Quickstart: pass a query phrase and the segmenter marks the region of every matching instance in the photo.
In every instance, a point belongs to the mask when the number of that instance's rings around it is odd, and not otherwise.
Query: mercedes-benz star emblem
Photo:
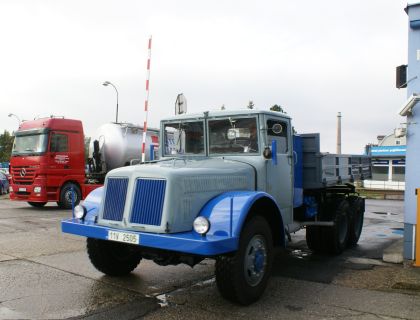
[[[24,168],[22,168],[20,172],[20,176],[23,177],[26,175],[26,169]]]

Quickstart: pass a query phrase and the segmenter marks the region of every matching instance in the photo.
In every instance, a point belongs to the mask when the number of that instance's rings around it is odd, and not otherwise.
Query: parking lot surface
[[[246,308],[234,305],[222,299],[217,292],[213,276],[213,261],[207,259],[193,268],[183,265],[162,267],[144,259],[131,275],[120,278],[112,278],[97,272],[90,263],[85,250],[85,239],[60,233],[60,221],[70,215],[69,211],[59,209],[53,204],[48,204],[45,208],[37,209],[21,202],[11,202],[4,195],[0,200],[0,319],[64,319],[71,318],[94,319],[176,319],[191,318],[218,319],[222,318],[315,319],[330,319],[346,317],[346,319],[420,319],[420,288],[397,285],[402,277],[417,276],[418,270],[405,266],[382,263],[382,250],[402,237],[403,217],[403,202],[386,200],[367,200],[364,230],[358,246],[337,257],[313,255],[306,246],[303,231],[294,234],[289,248],[277,255],[270,284],[261,300]]]

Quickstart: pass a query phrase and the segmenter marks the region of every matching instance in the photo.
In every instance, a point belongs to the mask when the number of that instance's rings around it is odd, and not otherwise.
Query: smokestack
[[[341,154],[341,112],[338,112],[337,117],[337,145],[336,152],[337,154]]]

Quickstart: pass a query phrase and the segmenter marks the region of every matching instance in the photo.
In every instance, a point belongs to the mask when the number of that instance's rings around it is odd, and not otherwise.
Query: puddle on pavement
[[[382,215],[393,216],[398,215],[397,213],[387,212],[381,212],[373,211],[375,212],[371,212],[375,214]]]
[[[159,295],[155,297],[158,301],[158,303],[162,308],[164,307],[168,307],[169,305],[169,303],[167,299],[167,294],[163,294]]]
[[[392,231],[393,234],[402,235],[404,234],[404,228],[389,228],[394,231]]]
[[[291,251],[291,255],[299,259],[307,259],[311,257],[312,253],[312,252],[302,250],[298,249],[296,249]]]
[[[189,289],[187,288],[179,288],[169,292],[154,296],[158,301],[159,306],[163,308],[164,307],[166,307],[179,304],[183,304],[186,302],[182,299],[175,299],[177,292],[178,294],[184,292]],[[211,285],[215,282],[215,277],[211,277],[213,278],[203,280],[196,283],[192,284],[189,288],[205,287]]]

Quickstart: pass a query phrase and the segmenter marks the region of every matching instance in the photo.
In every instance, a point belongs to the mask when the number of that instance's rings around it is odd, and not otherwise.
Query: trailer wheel
[[[81,199],[81,193],[80,189],[76,184],[72,183],[66,183],[62,188],[60,192],[60,199],[57,203],[61,208],[66,209],[71,209],[72,207],[72,187],[74,191],[74,205],[78,205]]]
[[[327,233],[325,234],[326,238],[327,251],[331,254],[337,255],[342,253],[346,247],[348,242],[349,234],[349,213],[350,209],[349,202],[345,199],[344,199],[337,203],[334,218],[334,226],[329,228]]]
[[[313,251],[319,253],[323,252],[325,250],[322,237],[322,230],[320,226],[307,226],[306,229],[306,240],[308,248]]]
[[[132,245],[112,241],[108,241],[90,238],[87,238],[87,250],[89,258],[94,267],[101,272],[110,276],[120,276],[127,275],[136,268],[142,259],[140,254],[136,247]]]
[[[349,198],[351,216],[350,214],[349,228],[348,247],[355,246],[357,244],[362,232],[364,219],[364,202],[362,198],[353,196]]]
[[[234,255],[219,256],[216,260],[215,272],[216,276],[216,283],[219,291],[223,297],[230,301],[244,305],[248,305],[258,300],[263,293],[267,285],[271,272],[273,256],[273,247],[271,230],[267,222],[264,218],[258,216],[251,219],[244,227],[241,233],[238,250]]]
[[[34,207],[39,208],[40,208],[45,206],[47,202],[28,202],[28,204]]]

